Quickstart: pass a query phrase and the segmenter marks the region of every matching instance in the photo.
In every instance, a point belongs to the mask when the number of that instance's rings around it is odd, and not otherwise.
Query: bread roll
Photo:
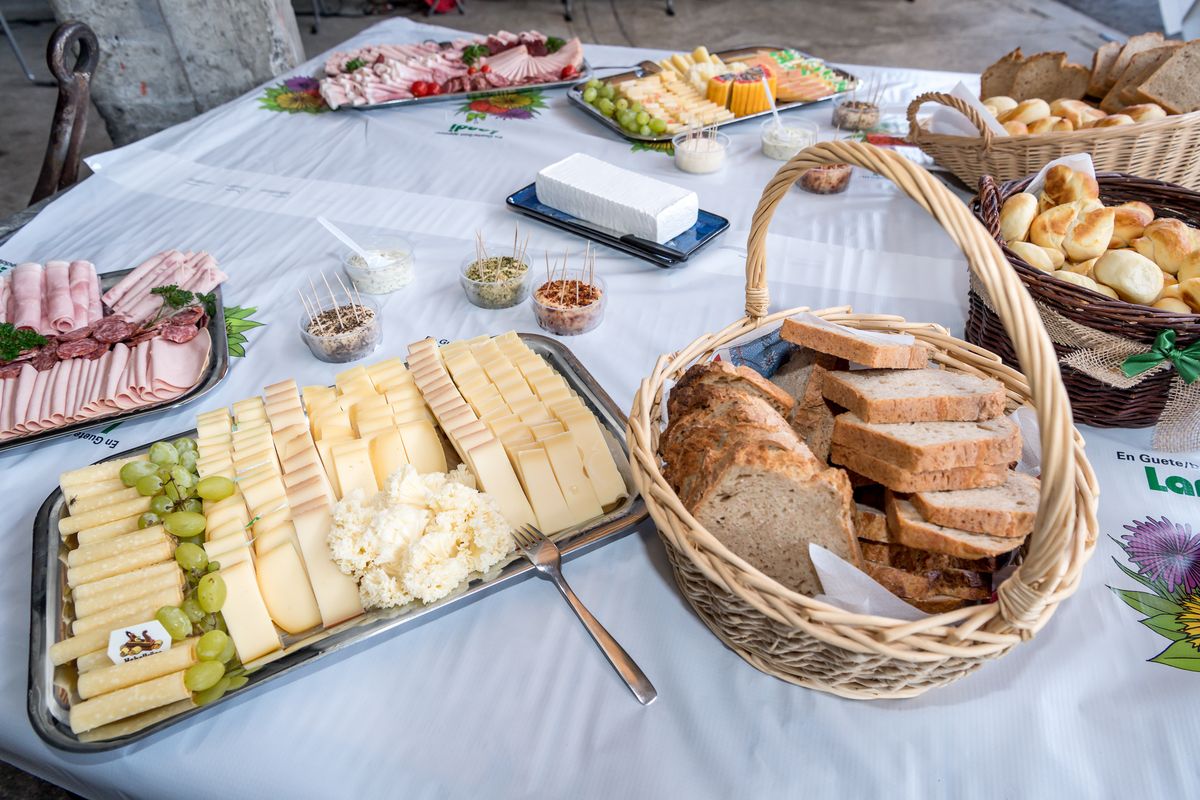
[[[1054,265],[1050,258],[1046,249],[1028,242],[1012,242],[1007,245],[1015,254],[1032,267],[1048,273],[1054,271]]]
[[[1164,288],[1177,285],[1179,281],[1176,275],[1172,275],[1164,272]]]
[[[1189,265],[1194,261],[1197,248],[1190,228],[1180,220],[1171,218],[1162,218],[1152,222],[1145,227],[1142,236],[1133,240],[1130,245],[1140,254],[1153,261],[1163,270],[1176,275],[1185,265]]]
[[[1114,225],[1113,236],[1108,247],[1113,249],[1128,247],[1133,240],[1142,236],[1145,227],[1154,220],[1154,212],[1150,206],[1140,201],[1132,201],[1115,207]]]
[[[1135,122],[1142,122],[1166,118],[1167,112],[1160,106],[1154,103],[1146,103],[1126,107],[1121,110],[1122,114],[1129,116]]]
[[[1051,116],[1049,104],[1040,98],[1033,98],[1019,102],[1016,106],[1002,115],[1000,122],[1015,121],[1025,123],[1026,125],[1039,119]]]
[[[1196,250],[1189,258],[1185,260],[1176,276],[1180,282],[1182,281],[1194,278],[1200,278],[1200,250]]]
[[[1155,308],[1176,313],[1182,313],[1187,314],[1194,313],[1184,300],[1173,298],[1163,298],[1152,304]]]
[[[1122,126],[1135,124],[1133,119],[1129,116],[1125,114],[1112,114],[1095,121],[1090,127],[1099,128]]]
[[[1095,200],[1099,198],[1099,189],[1097,181],[1093,177],[1060,164],[1047,171],[1042,193],[1048,208],[1080,200],[1090,199]]]
[[[1051,248],[1043,248],[1046,252],[1049,259],[1055,270],[1062,268],[1065,264],[1066,258],[1063,252],[1059,250]]]
[[[1120,299],[1117,292],[1107,285],[1097,282],[1095,290],[1114,300]]]
[[[1098,209],[1106,208],[1099,199],[1091,198],[1079,199],[1068,204],[1075,207],[1077,211],[1077,215],[1081,217]]]
[[[1092,277],[1092,273],[1094,265],[1098,258],[1094,258],[1083,262],[1075,263],[1065,263],[1061,269],[1073,272],[1077,274]]]
[[[1194,312],[1200,313],[1200,278],[1190,278],[1179,283],[1178,286],[1180,297]]]
[[[1112,208],[1099,208],[1088,213],[1078,215],[1068,230],[1062,243],[1063,249],[1070,260],[1074,262],[1083,262],[1103,255],[1107,249],[1113,233],[1115,213]]]
[[[1016,108],[1018,104],[1016,100],[1007,96],[1000,95],[988,98],[982,101],[985,106],[992,106],[998,110],[998,116]]]
[[[1056,132],[1066,132],[1074,130],[1073,125],[1069,122],[1060,117],[1054,116],[1050,116],[1035,121],[1028,124],[1028,130],[1031,135]]]
[[[1060,99],[1050,103],[1050,111],[1052,115],[1060,117],[1070,122],[1074,129],[1080,129],[1091,119],[1090,112],[1093,108],[1083,101],[1070,99]]]
[[[1028,239],[1033,243],[1042,247],[1057,249],[1061,250],[1063,241],[1067,233],[1077,216],[1077,209],[1070,205],[1056,205],[1037,216],[1031,225]]]
[[[1030,226],[1037,214],[1038,200],[1033,194],[1022,192],[1013,195],[1006,200],[1001,209],[1000,216],[1000,223],[1001,233],[1005,241],[1009,243],[1023,241],[1027,239]]]
[[[1182,295],[1180,287],[1178,283],[1165,285],[1159,296],[1158,300],[1165,299],[1182,299]]]
[[[1003,126],[1010,136],[1028,135],[1029,132],[1027,127],[1024,123],[1016,121],[1010,121],[1003,123]]]
[[[1090,277],[1065,270],[1058,270],[1052,273],[1052,276],[1064,281],[1070,283],[1089,289],[1093,291],[1100,292],[1100,285]]]
[[[1093,269],[1093,278],[1115,290],[1120,298],[1129,302],[1147,305],[1157,300],[1163,288],[1163,273],[1154,262],[1131,250],[1124,250],[1110,250],[1098,259]]]

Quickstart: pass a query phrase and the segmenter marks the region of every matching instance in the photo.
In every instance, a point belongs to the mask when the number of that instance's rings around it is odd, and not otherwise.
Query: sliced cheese
[[[284,520],[279,524],[256,534],[253,542],[255,555],[260,558],[283,544],[290,544],[295,541],[295,530],[290,521]]]
[[[581,454],[581,459],[600,503],[604,506],[608,506],[628,495],[628,491],[601,430],[597,419],[588,411],[573,411],[562,414],[559,418],[573,435]]]
[[[573,517],[559,488],[545,450],[539,446],[515,452],[523,485],[537,519],[538,528],[547,534],[555,533],[571,526]]]
[[[392,429],[371,439],[369,445],[369,454],[377,486],[382,489],[393,472],[406,464],[410,463],[404,446],[403,440],[398,430]]]
[[[568,432],[549,437],[541,442],[545,449],[562,493],[571,512],[573,524],[580,524],[602,514],[602,509],[591,483],[584,471],[579,451],[572,434]]]
[[[467,451],[470,461],[481,489],[495,499],[503,515],[510,525],[515,526],[535,523],[535,516],[518,480],[508,456],[498,439],[493,439]]]
[[[399,426],[398,431],[401,437],[407,458],[420,474],[427,474],[435,472],[447,472],[447,467],[444,449],[436,432],[430,423],[423,421],[406,423]]]
[[[279,649],[281,644],[258,587],[253,568],[249,563],[244,562],[221,568],[219,572],[226,584],[227,596],[221,611],[241,662],[246,663]]]
[[[379,491],[370,459],[368,442],[360,440],[334,444],[331,451],[341,493],[341,497],[346,497],[357,489],[361,489],[369,496]]]
[[[258,558],[256,568],[259,589],[271,619],[281,628],[291,634],[298,634],[322,625],[322,617],[301,558],[294,546],[289,543],[271,550]]]
[[[296,515],[293,521],[300,550],[324,626],[328,628],[362,614],[364,610],[360,600],[356,582],[349,576],[341,572],[331,558],[327,542],[331,523],[329,506],[325,505],[311,511]]]

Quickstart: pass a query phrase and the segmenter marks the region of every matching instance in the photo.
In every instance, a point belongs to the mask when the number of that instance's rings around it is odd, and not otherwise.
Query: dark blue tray
[[[729,221],[725,218],[700,209],[697,222],[692,228],[661,245],[650,241],[631,236],[618,236],[606,233],[577,218],[539,202],[535,184],[530,184],[506,198],[506,205],[516,212],[623,252],[667,269],[682,264],[725,231],[729,226]]]

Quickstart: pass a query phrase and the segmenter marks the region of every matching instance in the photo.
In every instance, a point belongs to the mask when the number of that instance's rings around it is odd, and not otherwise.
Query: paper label
[[[172,639],[162,624],[155,619],[146,622],[134,624],[110,632],[107,654],[114,664],[119,664],[167,651],[171,647]]]

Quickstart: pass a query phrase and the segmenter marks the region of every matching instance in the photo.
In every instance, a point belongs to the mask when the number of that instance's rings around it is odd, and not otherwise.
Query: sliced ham
[[[44,279],[45,316],[47,325],[46,332],[65,333],[75,328],[75,313],[69,276],[70,264],[65,261],[48,261],[43,271]]]
[[[13,301],[13,312],[11,322],[17,328],[26,328],[40,332],[43,318],[43,271],[41,265],[33,262],[18,264],[12,271],[11,286]]]
[[[93,291],[93,285],[98,283],[94,266],[88,261],[77,260],[69,263],[69,280],[70,294],[73,310],[73,322],[71,330],[83,327],[90,323],[90,301]],[[98,285],[94,292],[98,298]]]
[[[0,275],[0,323],[4,323],[9,321],[9,313],[8,309],[11,298],[11,289],[9,276],[5,275]]]

